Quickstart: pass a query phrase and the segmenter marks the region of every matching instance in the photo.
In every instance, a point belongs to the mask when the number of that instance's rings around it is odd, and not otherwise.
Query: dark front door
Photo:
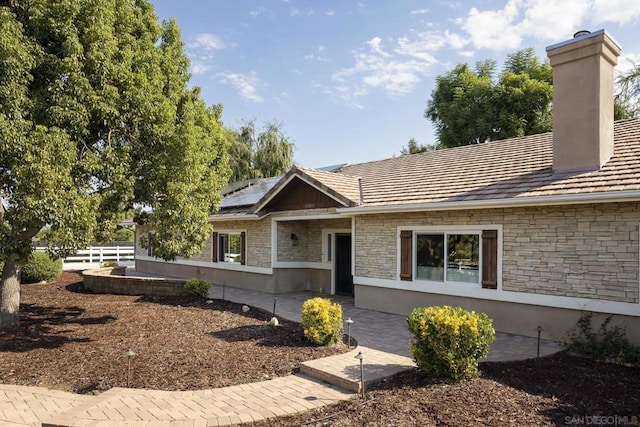
[[[353,295],[353,277],[351,274],[352,263],[351,256],[351,234],[336,234],[335,239],[335,290],[336,294]]]

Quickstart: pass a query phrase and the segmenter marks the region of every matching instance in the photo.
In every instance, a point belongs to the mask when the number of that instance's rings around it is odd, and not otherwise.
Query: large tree
[[[155,255],[167,260],[195,254],[203,247],[210,232],[208,216],[219,202],[219,193],[229,174],[226,145],[220,120],[221,106],[206,107],[197,89],[187,88],[189,62],[184,52],[179,30],[175,21],[159,24],[150,2],[146,0],[0,0],[0,244],[4,266],[0,280],[0,329],[18,326],[19,292],[19,265],[32,252],[31,239],[46,225],[52,253],[63,256],[96,240],[106,240],[116,228],[120,213],[137,206],[149,206],[153,213],[148,219],[156,231],[152,244]]]
[[[473,70],[466,64],[460,64],[447,73],[436,78],[436,85],[424,115],[434,123],[438,139],[437,148],[444,148],[465,145],[518,136],[533,134],[551,130],[552,122],[551,108],[552,94],[552,70],[549,64],[538,60],[532,48],[527,48],[507,56],[503,70],[498,76],[496,72],[496,63],[490,60],[478,62]]]
[[[239,129],[226,129],[226,135],[230,148],[230,157],[232,173],[231,181],[234,182],[262,177],[274,177],[285,173],[293,164],[294,145],[284,133],[282,124],[274,121],[266,122],[261,129],[257,129],[253,120],[246,120]]]

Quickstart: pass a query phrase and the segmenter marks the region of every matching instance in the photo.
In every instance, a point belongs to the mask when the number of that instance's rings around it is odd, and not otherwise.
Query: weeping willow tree
[[[232,174],[231,181],[235,182],[254,178],[278,176],[285,173],[293,164],[294,145],[284,133],[282,124],[275,122],[266,122],[262,129],[257,129],[253,120],[247,120],[238,130],[226,129],[226,135],[230,148],[230,158]]]

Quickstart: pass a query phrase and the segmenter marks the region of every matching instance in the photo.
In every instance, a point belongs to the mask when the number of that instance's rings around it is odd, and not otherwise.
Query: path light
[[[275,317],[276,315],[276,309],[277,297],[274,297],[273,302],[273,312],[272,317]]]
[[[129,348],[125,354],[127,357],[128,364],[127,375],[127,387],[130,387],[130,383],[131,363],[131,358],[137,355],[133,350]]]
[[[536,329],[537,331],[537,358],[541,357],[540,356],[540,348],[541,332],[545,330],[544,329],[541,325],[538,325]]]
[[[350,334],[350,329],[351,325],[355,322],[349,317],[343,322],[347,324],[348,336],[348,347],[350,350],[350,341],[351,343]]]
[[[363,373],[363,361],[364,357],[361,351],[354,357],[360,361],[360,372],[361,392],[361,396],[364,401],[365,395],[364,375]]]
[[[242,308],[242,312],[244,313],[248,313],[246,312],[250,311],[250,307],[246,305],[243,305]]]

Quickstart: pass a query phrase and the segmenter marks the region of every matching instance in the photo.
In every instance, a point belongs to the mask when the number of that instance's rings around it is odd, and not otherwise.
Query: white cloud
[[[413,15],[418,15],[427,14],[429,11],[429,9],[419,9],[417,10],[413,10],[409,13]]]
[[[249,11],[248,15],[254,18],[255,18],[262,14],[266,11],[264,7],[261,6],[256,9]]]
[[[477,48],[485,48],[498,50],[507,49],[513,49],[519,47],[521,43],[521,35],[514,23],[519,14],[518,4],[522,2],[515,0],[509,0],[503,9],[497,10],[480,11],[474,7],[470,9],[469,13],[466,19],[462,21],[462,27],[468,34]]]
[[[334,16],[336,12],[334,11],[336,10],[328,10],[324,13],[328,16]]]
[[[606,22],[614,22],[620,24],[626,23],[640,17],[640,2],[637,0],[595,0],[594,3],[593,20],[595,23]]]
[[[211,67],[207,65],[201,64],[193,64],[191,68],[191,72],[195,75],[202,74],[209,70]]]
[[[501,9],[481,10],[475,7],[470,9],[466,17],[455,20],[467,34],[475,47],[496,50],[512,50],[521,48],[523,38],[532,36],[545,41],[558,41],[570,38],[575,31],[588,28],[593,25],[604,26],[608,23],[624,24],[640,18],[640,2],[636,0],[508,0]]]
[[[300,10],[298,8],[294,7],[293,6],[290,10],[290,16],[300,16],[301,14]]]
[[[321,53],[327,49],[324,45],[320,45],[316,48],[316,52],[309,54],[304,55],[304,59],[308,61],[323,62],[331,62],[331,59]]]
[[[247,100],[259,103],[263,102],[264,98],[258,94],[258,86],[262,85],[262,83],[255,72],[253,71],[246,74],[234,73],[226,72],[228,73],[219,73],[218,75],[220,78],[219,83],[228,84],[234,87],[239,93],[239,95]]]
[[[387,57],[390,55],[384,51],[381,44],[381,38],[376,36],[366,42],[366,43],[370,48],[372,52],[378,54],[382,56]]]
[[[226,47],[224,42],[216,34],[210,33],[199,33],[194,36],[193,42],[189,43],[188,46],[190,48],[202,48],[206,50],[218,50],[223,49]]]

